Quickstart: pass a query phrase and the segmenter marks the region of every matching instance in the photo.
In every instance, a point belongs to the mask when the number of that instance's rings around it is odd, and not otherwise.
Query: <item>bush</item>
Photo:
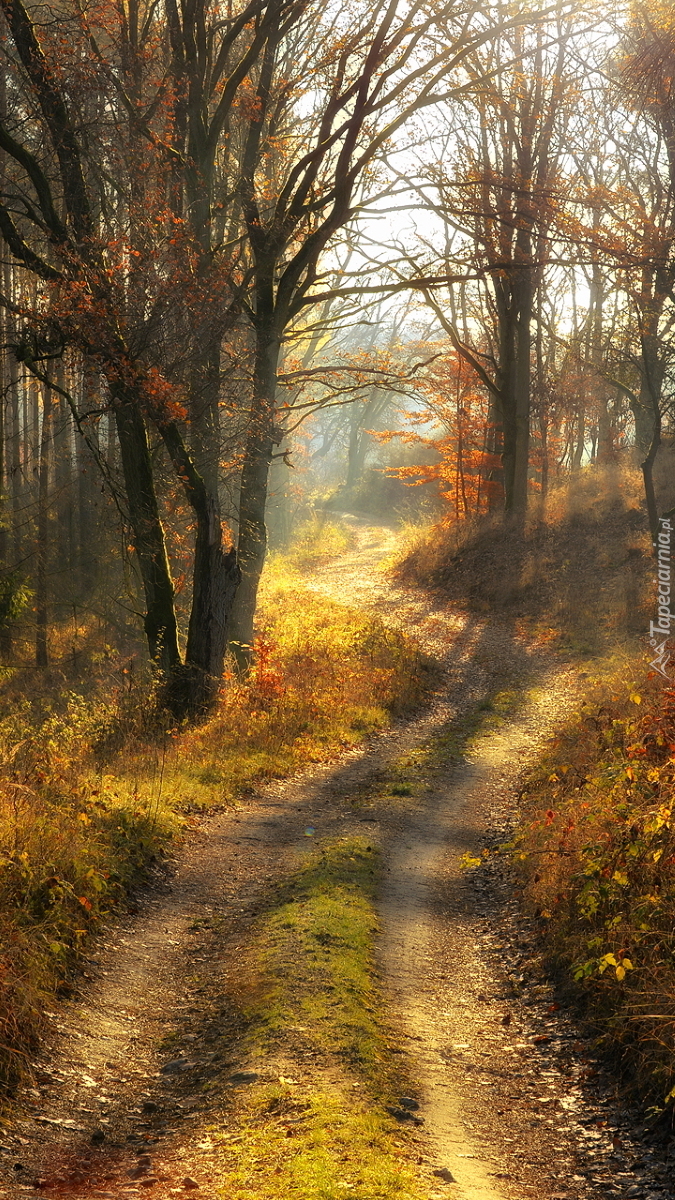
[[[664,690],[659,680],[648,680],[637,690],[622,671],[597,684],[576,718],[564,729],[526,784],[523,796],[526,821],[517,837],[516,852],[529,904],[542,921],[548,952],[584,1006],[602,1047],[611,1052],[641,1096],[659,1111],[673,1110],[675,1086],[675,690]]]

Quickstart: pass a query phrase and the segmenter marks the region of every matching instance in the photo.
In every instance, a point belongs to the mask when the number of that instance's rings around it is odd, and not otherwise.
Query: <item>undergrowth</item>
[[[159,855],[176,826],[176,820],[148,789],[143,795],[123,780],[96,774],[93,749],[98,729],[97,712],[75,694],[65,697],[58,712],[41,702],[38,713],[27,704],[0,720],[0,1083],[3,1090],[16,1080],[43,1027],[44,1010],[55,995],[68,990],[69,976],[83,944],[109,910],[126,894],[145,867]]]
[[[125,667],[83,695],[57,687],[24,698],[10,677],[0,692],[0,1090],[7,1092],[18,1079],[44,1029],[45,1015],[54,996],[70,989],[82,949],[108,912],[124,898],[192,818],[192,810],[232,803],[257,784],[332,757],[424,700],[434,676],[404,635],[388,630],[377,620],[299,590],[297,577],[288,585],[281,574],[269,591],[258,634],[254,669],[245,678],[230,670],[215,714],[198,728],[167,728],[157,711],[152,692]]]
[[[509,617],[527,634],[583,657],[594,655],[648,627],[651,549],[636,473],[625,465],[615,464],[610,467],[590,466],[551,491],[544,508],[537,512],[535,501],[525,529],[504,522],[503,514],[489,514],[478,519],[407,530],[393,573],[402,583],[434,589],[469,611]]]
[[[675,692],[658,678],[644,679],[644,664],[633,661],[612,669],[595,682],[577,716],[561,731],[536,769],[529,775],[523,792],[524,822],[515,844],[515,856],[522,873],[526,899],[541,920],[549,953],[563,980],[581,1002],[602,1047],[620,1067],[625,1078],[664,1120],[672,1120],[675,1094]]]
[[[317,513],[300,524],[295,531],[291,547],[282,555],[273,557],[272,562],[268,564],[267,575],[274,574],[276,566],[284,564],[300,572],[308,571],[346,553],[354,548],[356,541],[353,530],[343,523],[328,519],[325,513]]]

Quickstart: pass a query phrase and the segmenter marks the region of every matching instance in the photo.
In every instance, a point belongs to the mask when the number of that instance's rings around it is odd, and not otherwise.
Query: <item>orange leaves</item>
[[[499,461],[491,449],[490,406],[485,389],[471,366],[465,362],[449,344],[435,342],[419,348],[420,353],[434,357],[416,379],[416,388],[422,399],[419,409],[406,415],[409,430],[377,435],[383,440],[395,436],[409,444],[418,444],[424,461],[399,468],[391,472],[411,485],[436,482],[440,496],[447,502],[451,519],[461,520],[488,507],[498,486],[491,478]],[[429,461],[429,451],[435,452],[435,461]]]
[[[257,89],[250,77],[247,77],[240,86],[237,95],[234,106],[244,119],[251,121],[258,117],[262,110],[262,103],[260,98],[257,94]]]
[[[187,409],[177,398],[175,386],[171,384],[157,367],[150,367],[145,373],[141,380],[143,397],[153,418],[157,420],[183,420],[187,418]]]

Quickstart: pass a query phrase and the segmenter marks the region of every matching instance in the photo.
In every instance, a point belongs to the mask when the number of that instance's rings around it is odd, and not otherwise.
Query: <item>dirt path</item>
[[[310,824],[319,837],[372,829],[387,854],[388,874],[381,901],[383,927],[381,958],[411,1073],[417,1078],[423,1123],[413,1136],[421,1171],[429,1183],[429,1196],[465,1200],[582,1200],[604,1196],[663,1200],[674,1195],[629,1118],[615,1113],[598,1077],[592,1088],[582,1080],[594,1072],[572,1027],[560,1018],[544,983],[523,973],[517,961],[532,956],[531,931],[519,917],[497,866],[471,873],[459,870],[460,855],[477,849],[507,821],[518,771],[563,714],[574,688],[573,674],[536,655],[510,626],[466,619],[420,596],[391,587],[376,570],[396,536],[355,522],[360,546],[353,555],[316,573],[311,586],[336,598],[375,607],[385,619],[408,627],[446,667],[444,687],[430,710],[333,765],[264,789],[240,810],[198,821],[169,878],[159,879],[139,904],[139,912],[110,928],[79,995],[53,1015],[56,1036],[13,1118],[0,1133],[0,1195],[92,1197],[167,1196],[191,1192],[213,1200],[220,1195],[217,1153],[210,1135],[219,1097],[254,1077],[273,1080],[283,1073],[311,1081],[311,1062],[243,1061],[237,1051],[237,1014],[223,998],[222,980],[236,978],[240,952],[269,882],[289,868]],[[455,772],[437,771],[401,802],[372,786],[392,762],[407,762],[414,783],[417,751],[453,719],[502,689],[523,690],[526,680],[538,685],[517,716],[478,741]],[[352,808],[348,798],[371,790],[367,807]]]

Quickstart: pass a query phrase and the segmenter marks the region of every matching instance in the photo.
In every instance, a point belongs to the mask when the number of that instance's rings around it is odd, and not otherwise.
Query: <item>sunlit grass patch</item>
[[[393,1034],[387,1027],[375,963],[374,940],[378,927],[374,904],[380,866],[378,848],[363,838],[354,837],[324,842],[302,855],[297,869],[278,885],[259,921],[248,964],[248,981],[242,996],[249,1028],[242,1047],[253,1065],[267,1064],[279,1056],[298,1077],[253,1085],[237,1108],[222,1141],[221,1194],[229,1200],[272,1200],[287,1196],[311,1200],[320,1196],[330,1200],[349,1194],[365,1200],[416,1200],[425,1194],[409,1161],[405,1135],[386,1109],[411,1088],[390,1046]]]
[[[372,901],[380,858],[375,848],[364,839],[351,839],[323,845],[311,855],[303,869],[284,883],[264,923],[260,944],[265,976],[277,981],[276,990],[265,997],[264,1032],[259,1033],[265,1040],[286,1037],[289,1028],[299,1024],[311,1031],[312,1041],[335,1054],[373,1083],[380,1080],[382,1057],[380,1025],[375,1011],[376,987],[372,955],[373,937],[378,928]]]
[[[329,519],[325,514],[317,513],[296,527],[290,547],[283,555],[275,555],[267,568],[267,574],[289,567],[296,572],[305,572],[341,556],[355,547],[356,539],[353,529],[341,522]]]
[[[204,725],[178,736],[174,757],[165,765],[165,788],[193,804],[232,801],[254,782],[287,775],[313,762],[325,761],[388,725],[392,715],[414,710],[430,694],[435,678],[432,668],[409,639],[383,625],[378,619],[299,589],[290,594],[284,589],[268,599],[261,618],[254,667],[246,677],[231,676],[216,714]]]
[[[239,1115],[241,1139],[234,1142],[228,1138],[219,1143],[219,1195],[225,1200],[340,1200],[350,1196],[362,1200],[421,1200],[429,1194],[410,1165],[402,1140],[392,1129],[392,1121],[348,1085],[312,1088],[280,1086],[260,1088]]]

